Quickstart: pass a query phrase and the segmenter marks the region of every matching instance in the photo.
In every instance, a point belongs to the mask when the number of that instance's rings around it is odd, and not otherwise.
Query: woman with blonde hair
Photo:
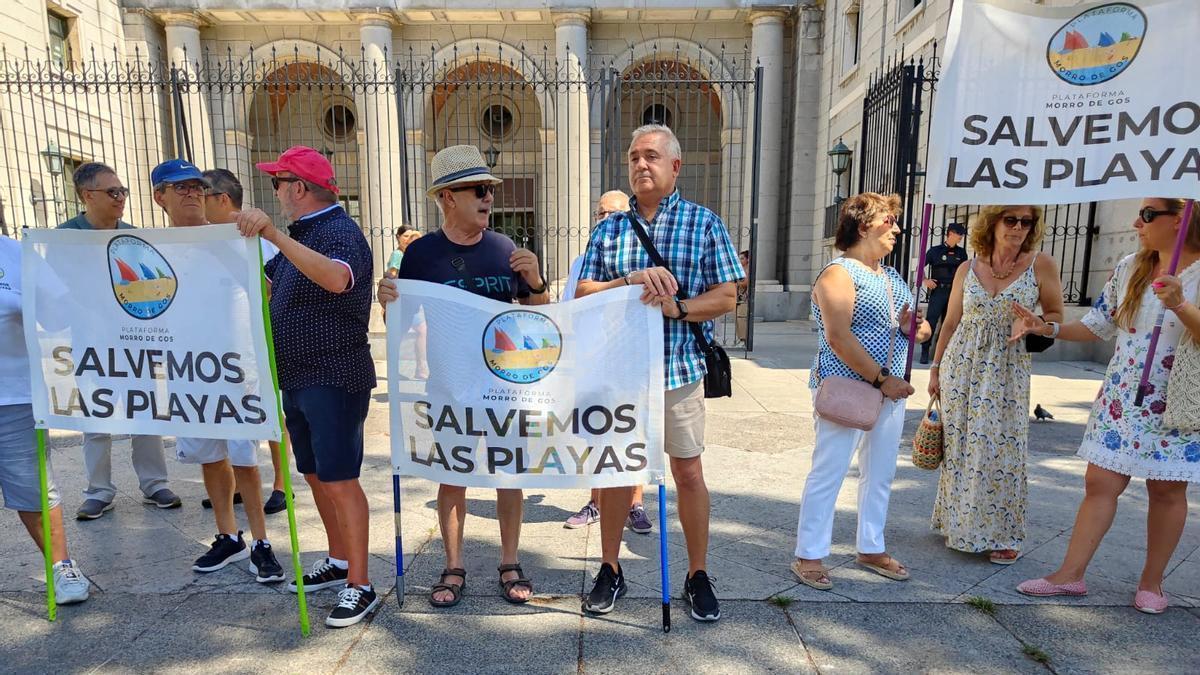
[[[1161,587],[1165,569],[1176,548],[1187,520],[1187,482],[1200,480],[1200,432],[1166,427],[1164,417],[1168,380],[1180,340],[1200,340],[1200,310],[1196,305],[1200,284],[1200,211],[1194,211],[1175,276],[1166,273],[1183,220],[1184,200],[1152,198],[1144,200],[1135,223],[1141,250],[1120,261],[1094,308],[1079,321],[1061,325],[1044,321],[1023,307],[1016,308],[1023,321],[1014,330],[1014,338],[1029,333],[1082,342],[1116,338],[1114,354],[1107,369],[1103,387],[1093,405],[1091,415],[1078,455],[1088,461],[1084,499],[1080,505],[1065,558],[1057,570],[1045,577],[1022,582],[1016,590],[1029,596],[1086,595],[1085,571],[1113,521],[1119,498],[1133,476],[1145,479],[1149,500],[1146,559],[1132,604],[1141,612],[1159,614],[1170,604]],[[1159,313],[1166,312],[1143,407],[1135,407],[1135,399],[1153,328]]]
[[[931,365],[928,389],[930,396],[940,397],[943,416],[944,458],[930,526],[944,536],[947,548],[970,553],[986,553],[993,564],[1015,563],[1025,537],[1026,477],[1031,359],[1023,344],[1009,341],[1015,318],[1013,303],[1031,307],[1040,304],[1048,321],[1062,321],[1062,287],[1054,260],[1038,250],[1044,231],[1043,210],[1033,206],[989,206],[982,208],[970,233],[975,259],[960,266],[954,278],[948,310]]]
[[[826,378],[838,377],[870,383],[883,394],[882,404],[870,430],[850,427],[814,414],[816,438],[811,467],[802,496],[792,571],[802,583],[822,591],[833,587],[822,561],[830,553],[835,503],[855,450],[859,449],[858,525],[856,547],[858,564],[891,580],[907,580],[909,571],[885,550],[884,531],[899,442],[904,422],[905,399],[915,391],[903,377],[909,343],[903,331],[910,327],[912,294],[897,271],[881,263],[895,245],[900,230],[897,224],[899,196],[863,193],[843,202],[834,244],[844,254],[827,265],[818,276],[813,289],[813,314],[819,328],[818,352],[810,372],[810,386],[815,392]],[[924,320],[918,322],[917,343],[928,339],[930,328]]]

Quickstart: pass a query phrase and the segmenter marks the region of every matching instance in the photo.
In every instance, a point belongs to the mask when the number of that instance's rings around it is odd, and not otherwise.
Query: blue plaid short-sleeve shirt
[[[745,276],[724,223],[709,209],[683,199],[677,190],[661,202],[653,219],[648,222],[637,212],[636,198],[631,199],[630,211],[612,214],[593,229],[579,278],[594,281],[611,281],[632,272],[654,266],[649,255],[642,246],[631,224],[630,218],[638,218],[689,299],[703,293],[713,285],[737,281]],[[686,322],[664,318],[664,372],[668,391],[687,385],[705,376],[704,356]],[[706,337],[712,339],[713,321],[705,321],[701,325]]]

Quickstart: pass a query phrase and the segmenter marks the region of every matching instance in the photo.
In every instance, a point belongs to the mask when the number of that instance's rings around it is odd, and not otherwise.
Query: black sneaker
[[[717,621],[720,617],[719,604],[714,592],[714,582],[703,569],[685,579],[683,598],[689,605],[692,618],[699,621]]]
[[[218,534],[208,552],[197,559],[192,566],[195,572],[207,573],[218,571],[233,562],[244,560],[250,556],[250,551],[243,540],[240,530],[236,538],[223,534]]]
[[[280,490],[273,490],[270,496],[263,506],[264,513],[270,515],[286,510],[286,497],[284,492]]]
[[[285,577],[282,567],[278,562],[269,543],[256,542],[251,552],[251,557],[250,571],[256,574],[256,581],[260,583],[275,583],[284,581]]]
[[[212,502],[210,498],[204,498],[201,502],[202,508],[207,509],[212,509]],[[243,504],[243,499],[239,492],[235,492],[233,496],[233,504]]]
[[[341,569],[331,563],[327,557],[315,563],[311,568],[310,572],[302,577],[303,583],[306,591],[313,591],[333,587],[345,586],[348,578],[348,569]],[[294,580],[288,584],[288,590],[294,593],[298,592],[296,584]]]
[[[356,624],[364,618],[378,606],[380,600],[374,591],[349,584],[338,593],[339,602],[326,619],[326,626],[335,628],[346,627]]]
[[[583,603],[583,611],[596,614],[605,614],[611,612],[615,606],[615,602],[627,592],[627,588],[623,574],[623,569],[619,566],[615,572],[608,563],[602,563],[600,570],[595,579],[593,588]]]

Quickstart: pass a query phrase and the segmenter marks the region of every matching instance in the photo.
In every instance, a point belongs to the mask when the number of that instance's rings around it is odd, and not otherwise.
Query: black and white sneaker
[[[192,566],[195,572],[207,573],[218,571],[233,562],[244,560],[250,556],[250,551],[243,540],[240,530],[236,538],[225,534],[218,534],[208,552],[197,559]]]
[[[683,598],[689,605],[692,618],[699,621],[716,621],[720,619],[720,611],[718,601],[715,595],[714,580],[710,578],[704,570],[699,570],[687,577],[684,586]]]
[[[314,591],[332,587],[340,587],[345,586],[348,578],[348,569],[342,569],[336,566],[327,557],[314,563],[309,572],[302,577],[303,583],[306,591]],[[298,592],[296,584],[294,580],[288,584],[288,590],[294,593]]]
[[[256,542],[250,554],[251,561],[250,569],[256,576],[256,581],[263,584],[281,582],[285,580],[284,571],[277,560],[269,543],[261,542]]]
[[[623,569],[618,565],[616,572],[608,563],[602,563],[600,570],[595,579],[593,588],[583,603],[582,609],[586,612],[596,614],[607,614],[614,609],[616,600],[621,597],[628,591],[623,574]]]
[[[326,619],[326,626],[336,628],[347,627],[358,623],[376,608],[379,604],[380,600],[374,591],[349,584],[338,593],[339,602]]]

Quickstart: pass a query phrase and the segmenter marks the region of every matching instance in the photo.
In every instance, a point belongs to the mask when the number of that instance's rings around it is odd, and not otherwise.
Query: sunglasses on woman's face
[[[461,192],[469,190],[474,190],[475,196],[480,199],[482,199],[488,194],[495,194],[495,185],[491,184],[476,184],[478,185],[468,186],[457,188],[451,188],[451,192]]]
[[[1006,227],[1013,228],[1030,229],[1036,224],[1036,218],[1030,217],[1018,217],[1009,215],[1001,218],[1001,221]]]
[[[1162,210],[1156,210],[1149,207],[1145,207],[1138,213],[1143,223],[1148,224],[1152,223],[1158,216],[1165,215],[1171,215],[1172,211]]]

